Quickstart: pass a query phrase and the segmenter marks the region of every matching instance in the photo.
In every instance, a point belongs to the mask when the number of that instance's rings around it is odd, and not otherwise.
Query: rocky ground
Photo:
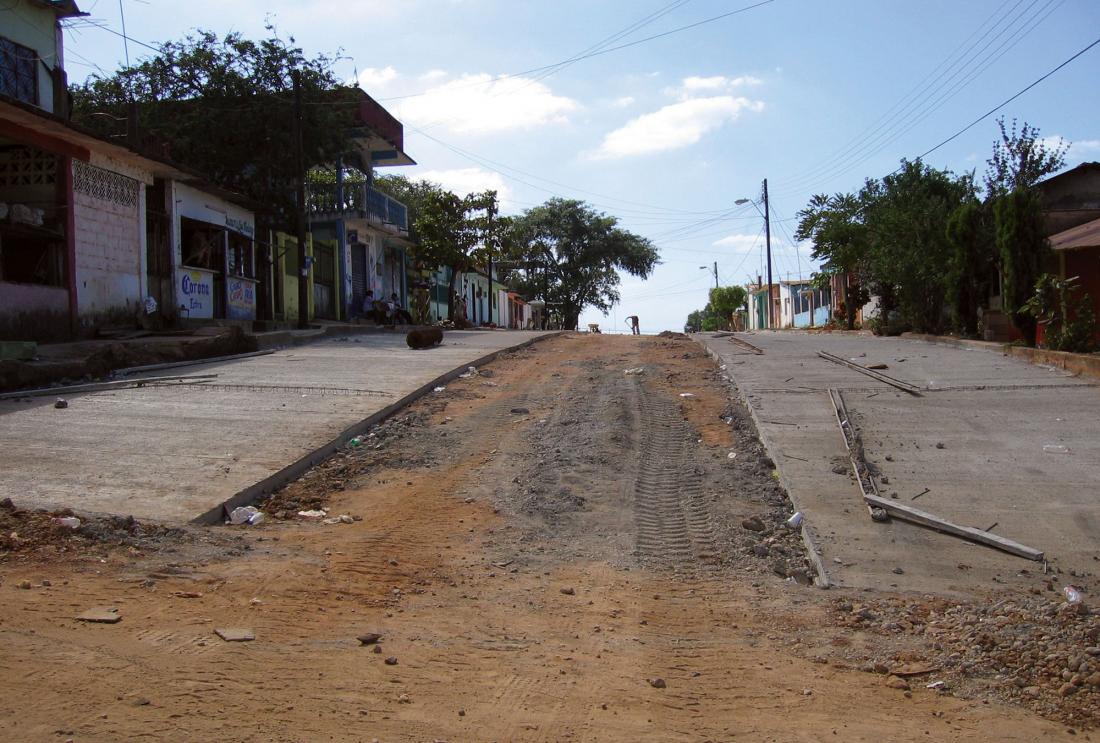
[[[725,375],[688,339],[567,335],[509,355],[404,410],[261,504],[267,520],[256,526],[171,528],[86,516],[75,530],[56,521],[69,515],[0,509],[0,578],[9,600],[0,603],[0,737],[13,740],[640,740],[1087,740],[1096,718],[1100,626],[1082,603],[1070,604],[1055,590],[954,600],[928,596],[819,590],[798,533],[784,526],[792,511],[744,408],[732,400]]]

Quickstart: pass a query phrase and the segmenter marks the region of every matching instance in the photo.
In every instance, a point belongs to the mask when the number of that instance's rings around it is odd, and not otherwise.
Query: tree
[[[975,190],[971,176],[956,177],[949,171],[935,169],[919,161],[903,161],[898,171],[878,180],[869,180],[860,194],[869,247],[868,256],[869,267],[877,292],[882,299],[883,320],[888,320],[890,311],[896,308],[902,324],[926,332],[939,333],[944,328],[947,286],[946,278],[953,253],[946,231],[949,218],[964,201],[974,198]]]
[[[946,237],[952,249],[946,280],[949,302],[952,306],[956,328],[964,335],[973,336],[977,334],[980,307],[988,295],[996,264],[996,250],[994,238],[992,210],[989,204],[971,198],[958,207],[947,220]]]
[[[1060,170],[1064,165],[1068,146],[1060,139],[1057,145],[1050,148],[1040,136],[1040,130],[1024,122],[1018,132],[1016,119],[1012,120],[1011,129],[1006,130],[1005,120],[1002,116],[997,121],[1001,138],[994,142],[992,156],[987,162],[985,181],[987,199],[993,199],[1019,189],[1030,189],[1046,176]]]
[[[799,221],[795,236],[798,241],[811,240],[814,246],[812,257],[822,262],[821,273],[823,277],[846,275],[844,305],[847,329],[854,329],[856,311],[869,299],[864,287],[868,276],[867,258],[869,247],[866,228],[862,221],[863,204],[854,194],[838,194],[831,196],[819,194],[812,197],[809,204],[797,214]]]
[[[211,31],[199,30],[181,40],[165,42],[153,56],[106,76],[97,75],[71,88],[74,122],[106,136],[122,136],[120,120],[148,140],[141,148],[166,147],[171,158],[197,170],[219,186],[247,195],[268,209],[268,216],[277,223],[290,224],[295,212],[295,185],[297,178],[293,132],[293,75],[299,73],[304,105],[302,135],[306,168],[333,162],[349,152],[350,125],[360,91],[341,85],[333,71],[334,58],[322,54],[308,59],[292,38],[284,43],[272,25],[266,26],[271,37],[257,42],[232,32],[221,38]]]
[[[698,332],[702,330],[705,317],[704,311],[697,310],[690,313],[685,324],[685,332]]]
[[[1039,278],[1043,274],[1049,251],[1049,244],[1043,233],[1041,204],[1038,193],[1033,189],[1016,189],[997,198],[993,203],[996,246],[1000,259],[1003,281],[1003,307],[1029,344],[1034,346],[1036,335],[1036,317],[1025,308],[1033,295]]]
[[[411,232],[416,238],[411,253],[416,261],[428,266],[445,266],[451,270],[448,288],[448,318],[454,320],[454,301],[457,276],[498,256],[510,226],[510,220],[497,216],[496,191],[487,191],[461,197],[429,181],[412,181],[403,176],[384,176],[375,181],[379,188],[407,205],[410,212]]]
[[[709,293],[709,305],[717,316],[721,317],[728,323],[731,316],[736,312],[744,308],[747,297],[747,291],[741,286],[713,287]]]
[[[616,218],[598,212],[581,201],[554,198],[516,218],[512,230],[510,255],[518,261],[544,266],[544,288],[540,287],[537,271],[527,271],[519,282],[532,294],[547,294],[547,301],[560,307],[565,327],[575,327],[584,308],[595,307],[605,314],[621,299],[617,289],[620,282],[619,270],[646,279],[659,261],[659,255],[649,240],[617,227]]]

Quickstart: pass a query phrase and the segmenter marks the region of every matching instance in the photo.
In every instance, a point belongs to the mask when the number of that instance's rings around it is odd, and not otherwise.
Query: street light
[[[767,292],[768,300],[768,318],[769,328],[775,328],[774,313],[774,305],[771,294],[772,278],[772,266],[770,232],[770,215],[767,183],[767,179],[763,180],[763,199],[764,207],[762,214],[765,220],[766,247],[767,253],[767,277],[768,287]],[[760,211],[759,207],[756,202],[746,198],[736,199],[734,204],[739,206],[751,202]]]
[[[713,265],[713,271],[715,279],[715,288],[719,288],[718,269],[716,260]],[[699,268],[702,270],[706,270],[710,271],[712,267],[706,266],[700,266]]]

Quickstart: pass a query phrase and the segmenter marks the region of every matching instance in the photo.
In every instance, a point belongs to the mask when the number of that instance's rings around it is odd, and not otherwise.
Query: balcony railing
[[[408,217],[406,205],[365,184],[345,184],[340,195],[335,183],[323,184],[313,183],[309,185],[308,208],[309,214],[314,218],[333,215],[357,215],[402,233],[408,233]]]

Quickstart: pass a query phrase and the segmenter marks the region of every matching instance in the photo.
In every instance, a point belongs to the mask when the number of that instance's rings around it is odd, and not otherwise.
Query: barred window
[[[0,36],[0,93],[24,102],[35,105],[39,104],[38,97],[36,67],[38,57],[36,51]]]

